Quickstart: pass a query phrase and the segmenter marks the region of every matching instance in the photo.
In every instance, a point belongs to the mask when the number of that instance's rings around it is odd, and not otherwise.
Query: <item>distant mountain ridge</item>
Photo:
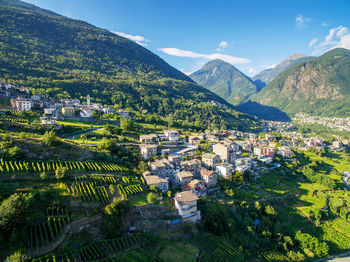
[[[311,60],[313,57],[306,56],[302,54],[297,53],[290,56],[283,60],[281,63],[274,67],[263,71],[252,77],[252,80],[257,87],[258,91],[259,92],[262,88],[268,84],[276,77],[281,73],[294,65],[307,61]]]
[[[253,118],[237,111],[222,98],[195,83],[187,76],[167,63],[152,52],[130,40],[117,35],[107,30],[98,28],[85,22],[68,18],[23,2],[15,0],[0,0],[0,79],[16,85],[35,89],[36,92],[43,92],[53,97],[72,97],[83,98],[89,93],[93,102],[114,105],[120,108],[128,108],[141,112],[163,116],[171,115],[175,123],[180,120],[182,124],[218,128],[237,128],[242,129],[259,124]],[[228,106],[225,109],[209,104],[213,100]]]
[[[252,94],[256,93],[257,89],[251,79],[245,75],[232,65],[228,63],[218,59],[207,62],[200,70],[195,72],[190,75],[191,79],[200,85],[208,89],[223,98],[228,102],[234,105],[237,105],[244,101]]]
[[[350,50],[341,48],[337,48],[327,52],[319,57],[298,64],[291,67],[279,75],[269,84],[258,93],[250,97],[250,99],[263,105],[275,107],[291,115],[298,113],[304,113],[328,116],[349,116],[350,112]]]

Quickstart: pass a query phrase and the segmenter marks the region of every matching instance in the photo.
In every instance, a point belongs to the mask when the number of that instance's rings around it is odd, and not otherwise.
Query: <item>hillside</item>
[[[350,112],[350,51],[342,48],[338,48],[327,52],[321,56],[310,61],[301,63],[290,68],[277,77],[257,94],[252,96],[251,100],[261,103],[263,105],[276,107],[290,115],[297,113],[305,113],[329,116],[347,116]]]
[[[232,65],[221,60],[217,59],[208,62],[199,70],[191,74],[190,76],[194,81],[200,85],[205,87],[218,95],[223,98],[228,102],[234,105],[239,104],[252,94],[253,94],[257,91],[256,87],[249,78]]]
[[[20,1],[0,0],[0,79],[21,86],[31,88],[37,92],[45,93],[52,97],[68,97],[84,98],[89,93],[93,102],[115,105],[121,108],[129,108],[143,112],[165,116],[171,115],[174,120],[184,121],[206,127],[210,123],[218,127],[244,128],[258,124],[253,119],[246,115],[239,113],[228,105],[229,109],[222,109],[209,103],[212,100],[227,104],[224,100],[206,89],[199,86],[184,74],[169,65],[155,54],[131,41],[106,30],[95,27],[85,22],[71,19]]]
[[[285,59],[279,64],[273,68],[267,69],[261,72],[252,78],[259,91],[268,84],[276,77],[281,73],[294,65],[307,61],[312,59],[312,57],[309,57],[302,54],[293,54]]]

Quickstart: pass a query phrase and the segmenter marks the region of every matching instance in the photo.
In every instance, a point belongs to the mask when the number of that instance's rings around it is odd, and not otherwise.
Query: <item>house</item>
[[[129,118],[129,112],[125,110],[121,109],[118,111],[118,115],[125,118]]]
[[[184,191],[190,191],[194,193],[199,197],[203,197],[206,196],[206,185],[203,180],[197,179],[195,179],[182,186],[181,189]]]
[[[174,198],[175,206],[178,210],[179,214],[185,222],[186,221],[196,222],[201,219],[200,212],[197,208],[197,202],[198,198],[197,195],[190,191],[183,191],[185,192],[180,192],[176,194]]]
[[[262,163],[267,164],[268,164],[272,163],[273,159],[272,157],[268,157],[264,156],[265,157],[260,157],[259,159]]]
[[[218,155],[209,153],[206,153],[202,155],[202,166],[208,168],[210,167],[214,169],[215,171],[216,165],[218,165],[220,162],[220,157]]]
[[[148,135],[140,135],[139,140],[140,138],[140,142],[145,143],[149,143],[158,141],[157,140],[157,135],[155,134],[150,134]]]
[[[61,110],[62,115],[67,116],[73,116],[75,113],[75,108],[73,107],[62,107]]]
[[[200,138],[193,136],[191,137],[189,137],[189,144],[192,145],[196,145],[200,144]]]
[[[201,169],[200,171],[201,175],[201,179],[206,183],[207,187],[214,187],[216,185],[217,181],[217,173],[213,171],[210,171],[206,169]]]
[[[226,163],[222,163],[224,164],[221,164],[217,166],[216,167],[216,171],[218,175],[226,179],[228,179],[229,174],[233,174],[232,173],[234,170],[234,166],[232,164]]]
[[[44,108],[44,114],[47,115],[55,115],[56,113],[56,108]]]
[[[146,160],[153,156],[157,154],[157,145],[142,144],[141,146],[140,144],[140,149],[142,158],[145,160]]]
[[[34,105],[34,104],[31,100],[27,99],[23,99],[20,98],[16,99],[11,99],[11,101],[12,107],[13,107],[18,110],[28,111],[32,111],[31,110]]]
[[[167,177],[173,179],[174,175],[174,167],[169,161],[165,159],[161,159],[153,162],[149,164],[150,169],[150,173],[154,175],[157,175],[164,178]]]
[[[290,158],[293,154],[293,152],[288,148],[279,148],[278,152],[276,153],[279,155],[280,155],[285,158]]]
[[[102,110],[102,112],[106,114],[115,113],[115,109],[114,111],[113,107],[104,107],[100,110]]]
[[[199,177],[200,173],[201,165],[200,161],[196,159],[191,160],[185,161],[184,161],[180,163],[180,169],[184,171],[190,171],[197,177]]]
[[[219,143],[218,143],[213,146],[213,152],[220,157],[222,161],[232,162],[231,161],[231,157],[232,149],[229,147]]]
[[[48,115],[49,116],[44,116],[40,117],[41,124],[44,125],[55,125],[57,124],[57,120],[56,117],[55,117]]]
[[[94,111],[93,109],[83,108],[82,110],[81,108],[80,115],[80,116],[84,118],[88,118],[92,117],[92,115]]]
[[[184,185],[190,182],[194,177],[193,173],[189,171],[181,171],[183,172],[176,173],[175,176],[175,181],[177,184]]]
[[[169,154],[168,159],[170,162],[171,163],[176,166],[184,159],[180,156],[178,155],[170,155]]]
[[[253,152],[256,156],[262,156],[263,154],[263,148],[259,147],[254,147]]]
[[[244,165],[239,165],[234,168],[239,172],[243,173],[250,170],[250,166],[243,164]]]
[[[170,141],[177,141],[179,138],[179,132],[176,130],[166,130],[165,129],[164,134],[168,139]]]
[[[264,152],[264,156],[265,155],[269,157],[274,157],[275,155],[275,148],[273,147],[265,147],[263,148]]]
[[[159,188],[163,193],[169,190],[169,182],[166,180],[155,175],[148,175],[144,176],[145,181],[147,185],[151,186],[155,186]]]
[[[206,140],[206,134],[204,133],[200,133],[196,136],[201,140]]]
[[[342,141],[334,141],[332,144],[334,148],[338,149],[342,147],[343,147],[343,145]]]

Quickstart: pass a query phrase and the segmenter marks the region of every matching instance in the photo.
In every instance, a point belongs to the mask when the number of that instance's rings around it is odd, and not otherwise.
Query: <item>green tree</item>
[[[155,193],[152,192],[148,194],[147,197],[147,202],[152,205],[153,204],[155,204],[157,200],[157,197]]]
[[[27,259],[26,255],[22,254],[20,251],[16,251],[16,252],[6,258],[6,261],[9,262],[22,262],[27,261]]]
[[[48,176],[45,171],[41,173],[40,176],[41,180],[45,180],[49,177]]]
[[[131,129],[132,128],[132,124],[131,120],[126,118],[122,118],[120,122],[120,126],[123,132],[125,133]]]
[[[168,192],[167,190],[167,195],[170,199],[172,195],[172,192],[169,190]]]
[[[46,131],[43,136],[43,140],[42,140],[44,145],[49,146],[53,146],[57,144],[58,142],[55,132],[52,130],[50,131]]]
[[[66,177],[67,169],[66,167],[60,168],[59,166],[55,171],[55,177],[58,179],[62,179]]]

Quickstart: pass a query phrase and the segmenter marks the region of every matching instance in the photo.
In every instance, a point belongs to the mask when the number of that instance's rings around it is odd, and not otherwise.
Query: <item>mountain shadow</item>
[[[288,122],[292,120],[291,119],[286,113],[275,107],[262,105],[262,104],[252,101],[248,101],[248,102],[241,104],[235,108],[241,111],[248,114],[256,116],[261,119],[267,120],[278,121],[284,121]]]

